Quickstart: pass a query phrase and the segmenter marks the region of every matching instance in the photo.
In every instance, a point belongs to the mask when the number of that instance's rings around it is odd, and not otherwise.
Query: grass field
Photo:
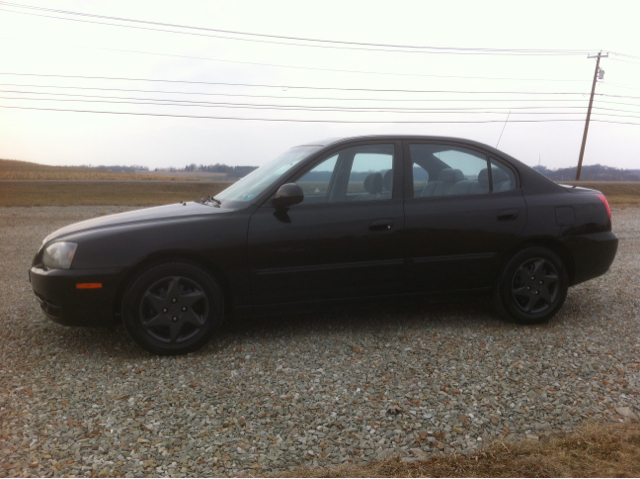
[[[358,466],[343,466],[336,468],[296,469],[283,477],[489,477],[640,477],[640,425],[636,423],[627,424],[585,425],[574,433],[553,435],[546,441],[509,443],[496,442],[480,452],[468,457],[451,455],[432,456],[423,461],[408,463],[395,458]]]
[[[27,162],[11,160],[4,160],[0,159],[0,180],[153,180],[155,181],[182,180],[198,181],[198,178],[194,177],[166,176],[168,175],[161,176],[149,174],[113,172],[86,168],[51,166]]]
[[[40,181],[36,182],[22,181],[8,181],[0,183],[0,206],[68,206],[83,205],[148,206],[167,204],[182,201],[198,200],[206,195],[215,195],[230,184],[221,182],[199,182],[143,181],[107,181],[103,182],[81,181],[60,182],[54,181]]]

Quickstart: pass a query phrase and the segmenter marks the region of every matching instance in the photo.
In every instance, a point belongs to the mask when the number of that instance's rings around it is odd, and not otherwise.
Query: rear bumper
[[[112,270],[89,271],[83,270],[48,270],[34,265],[29,271],[29,279],[35,294],[45,315],[53,321],[68,326],[109,327],[114,324],[117,309],[115,303],[120,276],[120,271]],[[77,289],[77,283],[101,283],[103,287],[96,289]]]
[[[597,233],[566,238],[565,243],[567,247],[572,254],[574,263],[574,273],[571,285],[575,285],[602,275],[607,272],[615,257],[617,251],[618,239],[616,235],[611,232]]]

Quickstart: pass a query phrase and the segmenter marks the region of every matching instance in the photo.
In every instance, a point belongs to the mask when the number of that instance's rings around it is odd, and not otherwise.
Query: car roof
[[[385,140],[406,140],[429,141],[442,141],[459,143],[463,143],[482,148],[503,156],[511,157],[503,152],[489,145],[473,140],[457,137],[419,135],[401,135],[387,134],[385,135],[371,135],[340,137],[336,137],[315,141],[305,143],[298,146],[316,146],[325,147],[345,142],[370,140],[374,141]]]

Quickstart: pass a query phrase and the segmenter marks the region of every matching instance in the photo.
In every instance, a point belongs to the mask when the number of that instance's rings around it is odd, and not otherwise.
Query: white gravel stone
[[[27,269],[43,238],[54,229],[79,220],[127,209],[112,207],[49,207],[45,208],[0,208],[3,267],[0,308],[0,446],[5,476],[242,476],[282,471],[302,463],[315,467],[380,459],[394,455],[413,460],[444,451],[468,454],[497,438],[503,441],[542,438],[554,430],[569,430],[587,419],[610,421],[626,420],[640,414],[640,357],[640,209],[613,210],[614,230],[620,238],[619,252],[609,274],[570,289],[564,308],[548,326],[522,327],[501,322],[484,300],[471,299],[439,304],[401,304],[343,312],[318,311],[310,314],[227,323],[207,348],[179,359],[150,356],[134,344],[121,327],[112,331],[61,327],[44,318],[27,281]]]

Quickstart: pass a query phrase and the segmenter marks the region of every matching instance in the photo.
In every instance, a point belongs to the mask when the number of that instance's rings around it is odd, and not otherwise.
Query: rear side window
[[[410,145],[412,165],[414,197],[473,195],[490,193],[490,179],[488,173],[488,162],[486,156],[474,151],[449,145],[427,144]]]
[[[491,168],[493,183],[493,192],[499,192],[508,191],[516,188],[516,178],[514,172],[508,167],[491,158]]]

